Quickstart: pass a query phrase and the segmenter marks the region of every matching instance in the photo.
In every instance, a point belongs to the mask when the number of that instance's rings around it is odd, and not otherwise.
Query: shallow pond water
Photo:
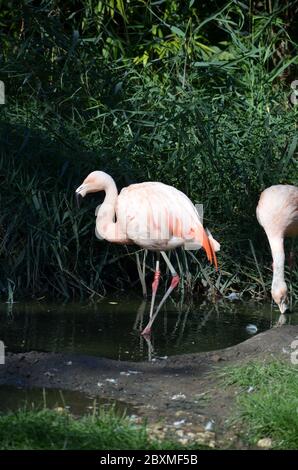
[[[37,388],[27,389],[19,388],[12,386],[2,385],[0,388],[0,412],[15,411],[19,409],[33,410],[40,410],[44,408],[53,409],[60,412],[64,410],[69,412],[75,416],[83,416],[87,414],[97,412],[101,409],[113,409],[117,414],[122,415],[133,410],[132,406],[120,401],[100,398],[88,395],[80,392],[51,389],[44,390]]]
[[[76,303],[58,304],[38,302],[30,303],[0,304],[0,338],[10,352],[23,352],[32,350],[75,353],[99,356],[121,360],[129,360],[138,361],[150,358],[213,350],[228,347],[244,341],[254,333],[254,328],[250,329],[246,327],[251,324],[256,326],[259,333],[275,325],[279,317],[278,309],[267,304],[237,301],[222,301],[215,303],[203,302],[180,306],[170,300],[160,313],[154,325],[150,345],[140,334],[141,323],[145,327],[149,314],[150,302],[145,303],[138,299],[118,298],[91,304]],[[289,314],[287,318],[288,323],[298,324],[298,314]]]

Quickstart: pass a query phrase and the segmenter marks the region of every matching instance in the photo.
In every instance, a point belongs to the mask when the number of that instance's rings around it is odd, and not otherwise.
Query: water
[[[100,398],[88,395],[80,392],[68,391],[62,391],[54,389],[43,390],[38,388],[24,389],[11,386],[2,385],[0,388],[0,413],[10,411],[16,411],[20,409],[33,410],[39,410],[45,408],[60,411],[66,410],[75,416],[83,416],[90,413],[98,412],[99,409],[112,409],[120,416],[127,412],[131,412],[134,408],[130,405],[126,405],[124,402]]]
[[[31,303],[15,303],[12,309],[5,303],[0,304],[0,338],[10,352],[24,352],[33,350],[84,354],[105,357],[114,359],[139,361],[148,359],[148,344],[140,335],[140,320],[143,314],[143,327],[148,320],[150,303],[141,303],[139,299],[117,298],[90,304],[73,303],[62,305],[39,302]],[[235,301],[222,301],[215,303],[200,302],[180,307],[170,300],[160,313],[153,327],[152,342],[150,349],[152,358],[220,349],[231,346],[244,341],[252,335],[248,325],[256,325],[258,333],[270,328],[276,323],[279,317],[278,309],[274,308],[269,304]],[[287,321],[298,325],[298,315],[290,314]]]

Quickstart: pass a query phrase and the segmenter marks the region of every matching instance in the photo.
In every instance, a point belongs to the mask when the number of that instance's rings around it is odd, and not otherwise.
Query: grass
[[[233,385],[241,389],[238,398],[238,413],[234,420],[236,422],[240,422],[244,429],[241,435],[242,439],[248,442],[250,445],[255,446],[260,438],[272,438],[272,449],[298,449],[298,367],[293,365],[276,360],[269,362],[250,362],[244,365],[228,368],[223,373],[225,385]],[[249,387],[253,387],[252,391],[248,392]]]
[[[116,413],[113,409],[109,410],[100,409],[98,412],[78,418],[63,410],[52,410],[45,409],[22,409],[4,414],[0,414],[0,450],[24,450],[28,449],[39,450],[81,449],[100,450],[163,450],[200,449],[207,448],[197,444],[181,445],[178,441],[167,439],[158,440],[150,437],[150,428],[145,424],[136,424],[129,417]],[[237,405],[231,424],[236,425],[236,429],[241,429],[240,437],[242,441],[253,448],[261,438],[270,438],[272,442],[272,448],[289,450],[298,448],[298,367],[276,360],[268,362],[252,361],[244,365],[226,367],[221,376],[225,386],[232,386],[238,390]]]
[[[0,415],[0,450],[92,450],[176,450],[188,448],[198,448],[199,446],[182,447],[178,442],[168,440],[158,441],[150,438],[150,433],[145,425],[135,425],[126,417],[117,415],[114,411],[102,411],[95,415],[86,416],[76,419],[72,415],[47,409],[41,410],[21,410]]]

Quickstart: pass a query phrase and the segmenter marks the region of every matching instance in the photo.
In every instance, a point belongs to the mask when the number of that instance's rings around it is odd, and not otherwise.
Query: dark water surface
[[[30,303],[0,304],[0,338],[10,352],[22,352],[34,350],[85,354],[123,360],[139,361],[148,359],[148,344],[139,334],[142,315],[144,327],[148,319],[150,302],[144,303],[138,300],[116,298],[92,304],[75,303],[58,304],[38,302]],[[237,301],[222,301],[215,303],[203,302],[180,306],[170,300],[160,313],[153,327],[152,339],[152,358],[219,349],[231,346],[246,340],[252,334],[245,328],[250,324],[255,325],[258,333],[270,328],[276,323],[279,317],[278,310],[269,304]],[[287,318],[288,323],[298,324],[298,314],[290,314]]]
[[[80,392],[51,389],[43,390],[39,388],[26,389],[3,385],[0,388],[0,412],[15,411],[20,409],[33,410],[40,410],[44,408],[55,410],[59,412],[67,411],[76,416],[83,416],[87,414],[92,414],[104,409],[108,410],[112,408],[115,412],[121,416],[125,413],[130,413],[134,410],[132,406],[120,401],[100,398],[88,395]]]

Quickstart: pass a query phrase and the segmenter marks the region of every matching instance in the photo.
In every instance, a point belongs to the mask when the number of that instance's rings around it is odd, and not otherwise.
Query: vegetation
[[[158,440],[150,435],[150,428],[144,424],[137,424],[127,416],[121,415],[114,410],[94,409],[92,413],[79,418],[73,416],[63,408],[48,409],[45,404],[44,409],[38,408],[24,408],[17,411],[0,414],[0,450],[21,450],[32,449],[36,450],[55,449],[131,450],[144,449],[142,450],[191,449],[205,448],[197,444],[191,444],[187,447],[174,440]],[[297,392],[298,384],[297,366],[276,360],[267,362],[252,361],[240,366],[229,366],[220,371],[220,375],[225,386],[232,386],[238,390],[235,413],[230,422],[233,426],[233,434],[236,429],[241,429],[239,436],[244,444],[254,448],[260,439],[269,438],[272,442],[272,449],[297,449],[298,443],[298,422],[297,418],[298,402]]]
[[[297,395],[298,381],[297,366],[275,360],[271,362],[251,362],[247,364],[227,369],[224,375],[226,384],[232,384],[242,388],[238,400],[239,414],[235,421],[240,419],[245,430],[241,436],[252,445],[256,445],[259,439],[266,438],[272,438],[273,449],[297,449],[298,445],[298,422],[297,418],[298,406],[298,399]]]
[[[154,439],[150,439],[150,434],[146,426],[135,425],[126,417],[116,415],[113,411],[105,411],[93,416],[87,415],[78,419],[67,413],[63,413],[47,409],[41,410],[20,410],[14,413],[0,414],[0,450],[111,450],[163,450],[186,449],[178,443],[164,440],[160,442]]]
[[[268,289],[270,258],[265,238],[255,219],[255,208],[260,191],[273,183],[297,183],[297,108],[289,98],[297,64],[297,1],[248,2],[212,0],[208,2],[165,0],[157,2],[138,0],[87,0],[63,2],[59,0],[17,0],[8,2],[0,1],[0,78],[6,85],[6,105],[1,105],[0,124],[0,287],[3,297],[11,300],[14,296],[59,296],[64,298],[104,295],[106,289],[125,287],[136,279],[135,259],[126,247],[117,247],[98,241],[94,235],[94,210],[99,200],[98,195],[89,198],[79,211],[74,204],[73,192],[85,176],[94,169],[105,170],[114,177],[119,187],[144,180],[159,180],[175,186],[188,194],[194,202],[204,202],[204,222],[222,244],[219,275],[189,253],[178,253],[178,266],[182,274],[189,266],[192,277],[188,277],[183,288],[203,281],[222,294],[233,288],[261,297]]]

